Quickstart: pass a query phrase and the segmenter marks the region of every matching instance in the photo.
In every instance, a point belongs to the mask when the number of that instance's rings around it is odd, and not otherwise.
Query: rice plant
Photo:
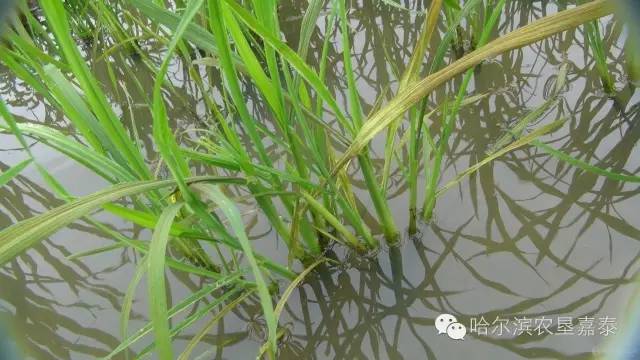
[[[389,204],[388,187],[392,166],[397,166],[410,191],[405,217],[409,217],[409,234],[416,233],[419,221],[432,219],[438,196],[496,158],[523,146],[532,145],[571,165],[617,180],[637,182],[638,178],[601,169],[551,147],[537,138],[563,125],[562,119],[526,132],[527,126],[554,101],[523,118],[517,127],[510,129],[483,160],[441,185],[449,143],[455,137],[459,111],[484,95],[466,93],[476,66],[490,58],[585,24],[599,72],[606,72],[605,51],[594,21],[613,12],[610,1],[597,0],[547,16],[503,35],[498,27],[506,0],[432,1],[425,14],[419,14],[421,33],[406,67],[397,74],[398,85],[388,102],[382,93],[369,110],[362,98],[353,67],[355,41],[349,19],[349,2],[342,0],[310,0],[301,26],[299,43],[295,49],[282,37],[277,0],[195,0],[166,3],[149,0],[126,0],[121,2],[40,0],[35,11],[25,0],[19,5],[20,15],[5,33],[0,62],[61,112],[74,129],[76,138],[47,126],[17,122],[6,104],[0,101],[1,130],[14,135],[30,157],[0,175],[1,187],[28,166],[35,166],[44,180],[66,204],[0,231],[0,265],[5,264],[67,225],[82,218],[114,240],[118,247],[126,247],[142,257],[125,298],[122,315],[122,343],[105,358],[115,357],[151,332],[155,341],[138,356],[155,351],[160,359],[174,359],[173,338],[203,318],[210,319],[179,357],[184,359],[217,321],[251,296],[259,299],[268,334],[261,352],[268,358],[278,357],[279,315],[291,292],[324,258],[325,251],[337,243],[362,256],[376,252],[383,242],[396,247],[404,234]],[[91,195],[78,197],[58,183],[29,151],[25,137],[37,139],[100,176],[112,186]],[[205,109],[195,137],[176,134],[166,104],[182,101],[169,74],[175,66],[185,66],[189,81],[201,94]],[[261,255],[247,235],[238,204],[242,198],[252,200],[284,245],[286,263]],[[133,95],[142,101],[146,116],[153,120],[153,147],[146,148],[134,125],[124,124],[113,98],[129,102]],[[206,278],[208,285],[170,307],[166,300],[166,269]],[[145,89],[132,70],[128,72],[138,85],[123,94],[113,90],[118,81],[109,59],[118,57],[127,64],[133,59],[154,74],[152,89]],[[130,335],[127,331],[133,293],[145,275],[151,323]],[[344,87],[340,95],[326,85],[330,33],[335,33],[341,48]],[[105,211],[153,232],[150,239],[130,239],[95,219],[95,211]],[[323,10],[327,13],[324,46],[318,58],[310,59],[309,44]],[[433,107],[428,100],[433,90],[462,76],[454,97]],[[169,320],[206,296],[215,298],[205,308],[171,324]],[[110,83],[99,81],[88,59],[100,51]],[[375,167],[376,153],[371,140],[384,137],[382,170]],[[145,53],[145,42],[162,48],[159,59]],[[273,285],[285,278],[290,286],[280,295]],[[372,204],[373,221],[367,222],[363,202]],[[356,192],[353,187],[354,178],[362,179],[366,192]],[[432,39],[443,19],[445,29],[436,45]],[[604,89],[611,90],[613,85],[603,77]],[[390,0],[384,1],[387,6],[402,6]],[[246,94],[250,92],[257,94],[250,102]]]
[[[604,40],[601,35],[601,32],[597,21],[593,21],[585,25],[585,35],[588,46],[588,52],[593,55],[595,62],[595,67],[600,77],[604,91],[609,94],[613,94],[615,90],[614,85],[614,81],[610,72],[607,66],[607,51]]]

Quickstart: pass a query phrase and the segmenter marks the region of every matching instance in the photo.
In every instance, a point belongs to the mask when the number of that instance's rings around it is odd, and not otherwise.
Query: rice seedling
[[[353,66],[356,52],[346,0],[311,0],[301,25],[299,45],[294,50],[281,35],[277,1],[196,0],[167,4],[150,0],[127,0],[111,8],[107,2],[64,2],[40,0],[41,18],[21,6],[26,22],[6,31],[0,62],[60,111],[73,127],[77,140],[45,125],[19,123],[0,101],[1,131],[13,134],[28,153],[30,158],[0,174],[0,187],[33,163],[47,183],[66,204],[0,231],[0,265],[5,264],[67,225],[84,218],[117,244],[77,255],[83,256],[125,247],[142,256],[123,302],[121,342],[106,358],[112,358],[152,333],[154,341],[138,355],[155,351],[160,359],[174,359],[173,338],[199,320],[210,317],[179,357],[186,359],[215,323],[249,297],[257,297],[266,323],[267,339],[260,352],[270,358],[278,357],[279,315],[292,292],[316,266],[325,261],[324,254],[335,242],[360,254],[379,249],[381,240],[397,246],[402,235],[387,196],[391,168],[396,162],[409,189],[408,213],[410,234],[417,232],[420,174],[424,175],[422,219],[431,220],[438,197],[486,164],[511,151],[530,144],[577,168],[622,181],[637,181],[637,177],[615,173],[583,162],[537,139],[563,125],[562,119],[524,133],[528,125],[554,104],[555,97],[525,117],[500,140],[486,157],[442,186],[443,168],[461,107],[472,105],[477,98],[466,93],[476,66],[490,58],[585,24],[599,71],[606,69],[604,49],[594,21],[613,12],[610,1],[597,0],[547,16],[494,39],[506,1],[433,1],[422,16],[421,33],[393,96],[386,104],[382,93],[368,115]],[[111,187],[87,196],[75,197],[46,172],[29,150],[25,137],[33,138],[69,157],[109,183]],[[107,65],[109,84],[100,83],[87,59],[88,48],[79,47],[77,40],[89,37],[104,50],[99,60],[109,64],[111,57],[124,57],[118,50],[123,49],[154,74],[151,91],[140,85],[123,93],[107,90],[108,85],[117,90],[118,79],[111,65]],[[166,104],[181,101],[169,72],[176,66],[186,67],[187,81],[201,93],[206,119],[193,137],[176,135]],[[251,199],[285,246],[286,265],[258,252],[247,234],[238,203],[240,198]],[[134,126],[125,126],[112,98],[131,98],[133,92],[142,100],[146,117],[152,119],[153,148],[145,148]],[[171,307],[166,301],[168,268],[209,279],[206,286]],[[150,323],[132,334],[127,331],[134,291],[146,275]],[[326,85],[330,32],[340,39],[344,100]],[[109,228],[92,215],[101,210],[153,232],[150,239],[131,239]],[[434,105],[428,101],[432,91],[460,75],[462,79],[453,100]],[[316,59],[310,59],[309,43],[323,9],[327,10],[324,45]],[[205,297],[215,298],[206,307],[173,324],[168,320]],[[385,132],[383,171],[378,171],[372,139]],[[160,58],[152,58],[140,46],[144,39],[162,48]],[[291,282],[284,294],[274,294],[271,285],[281,278]],[[432,41],[442,19],[446,29],[437,45]],[[362,180],[365,190],[359,194],[351,187],[355,177]],[[440,117],[439,132],[432,131],[431,114]],[[365,221],[368,210],[364,204],[372,204],[373,221]],[[451,46],[460,53],[450,57]],[[384,0],[386,5],[401,6],[395,2]],[[249,101],[247,92],[258,94]],[[158,165],[150,166],[149,155]],[[473,45],[464,50],[466,40]],[[407,164],[400,158],[406,152]]]
[[[600,77],[604,91],[608,94],[613,94],[615,90],[613,78],[607,66],[607,50],[605,47],[604,39],[602,37],[598,21],[593,21],[585,25],[585,31],[586,43],[588,47],[587,51],[594,57],[595,67]]]

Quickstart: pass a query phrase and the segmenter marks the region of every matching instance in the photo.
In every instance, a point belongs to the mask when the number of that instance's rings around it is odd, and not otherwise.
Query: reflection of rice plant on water
[[[476,68],[489,59],[578,27],[584,29],[584,47],[591,55],[605,91],[615,96],[614,80],[607,68],[608,47],[597,20],[614,12],[610,1],[596,0],[550,14],[507,33],[499,28],[506,0],[432,1],[425,13],[412,13],[420,30],[404,70],[392,67],[397,84],[378,94],[372,106],[365,104],[354,66],[357,56],[347,0],[309,0],[294,47],[283,36],[277,0],[200,0],[165,2],[131,0],[121,1],[19,1],[17,15],[5,31],[0,60],[7,69],[66,119],[69,129],[21,121],[4,102],[0,102],[1,131],[13,136],[29,158],[0,172],[0,187],[10,184],[28,168],[34,168],[60,203],[57,207],[7,227],[0,232],[0,265],[8,264],[61,229],[81,221],[96,232],[115,241],[111,245],[68,257],[72,259],[127,248],[140,258],[134,276],[122,296],[121,333],[106,358],[120,356],[151,333],[154,340],[135,356],[156,352],[160,359],[174,359],[174,342],[188,328],[197,328],[178,358],[186,359],[221,319],[244,305],[260,310],[247,319],[247,333],[265,343],[259,352],[268,358],[277,358],[279,345],[297,347],[293,331],[279,320],[294,289],[314,273],[327,271],[335,245],[350,250],[355,258],[366,258],[383,246],[394,252],[401,239],[398,217],[408,218],[408,233],[416,234],[419,222],[434,218],[437,199],[488,164],[519,148],[532,147],[571,167],[615,181],[637,183],[640,177],[594,165],[539,138],[565,126],[566,116],[544,124],[539,120],[560,103],[570,69],[567,63],[560,64],[557,77],[544,103],[511,123],[481,158],[442,185],[451,144],[456,142],[459,114],[489,95],[467,93]],[[109,183],[105,189],[79,198],[63,186],[30,149],[31,138],[59,152]],[[247,203],[253,205],[284,244],[280,260],[269,257],[248,233],[243,215]],[[166,270],[203,280],[187,298],[167,302]],[[128,326],[135,292],[145,279],[150,322],[133,333]],[[326,80],[337,73],[329,59],[332,32],[340,40],[343,94],[329,87]],[[121,232],[94,216],[99,210],[152,232],[150,239]],[[154,76],[148,89],[130,66],[121,68],[133,85],[123,90],[110,59],[137,64]],[[197,128],[181,132],[171,110],[179,103],[198,117]],[[403,214],[393,213],[390,204],[392,182],[408,187],[408,202]],[[182,66],[187,78],[179,79],[199,94],[205,109],[195,107],[183,97],[174,74]],[[432,93],[449,82],[457,82],[454,95],[434,104]],[[152,139],[142,138],[137,121],[144,117],[152,120]],[[320,49],[309,48],[317,35],[320,18],[325,27]],[[452,339],[463,339],[467,331],[461,326],[445,330]],[[107,80],[99,80],[94,66],[104,64]],[[384,0],[385,5],[404,10],[397,2]],[[364,192],[354,190],[355,181],[363,184]],[[363,197],[373,206],[363,208]],[[392,281],[402,283],[401,275]]]

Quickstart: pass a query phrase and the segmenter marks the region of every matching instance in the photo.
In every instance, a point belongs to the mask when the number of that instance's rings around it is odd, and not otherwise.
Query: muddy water
[[[358,258],[337,247],[329,254],[342,260],[343,266],[327,266],[310,276],[291,297],[280,322],[287,327],[281,351],[281,359],[446,359],[591,358],[615,328],[622,327],[623,311],[635,288],[631,282],[639,267],[640,230],[638,187],[578,171],[529,146],[501,157],[439,199],[434,222],[421,224],[418,236],[404,236],[400,248],[385,249],[371,258]],[[617,81],[618,95],[613,99],[602,94],[592,57],[584,51],[582,30],[571,31],[485,62],[476,72],[469,90],[488,97],[461,110],[446,162],[445,181],[478,161],[511,123],[544,101],[562,62],[569,62],[568,86],[560,103],[532,128],[562,117],[569,118],[563,128],[542,139],[555,147],[604,168],[635,173],[640,165],[640,157],[637,151],[639,97],[624,76],[623,35],[609,17],[600,21],[609,49],[609,68]],[[120,342],[119,316],[122,300],[139,258],[129,251],[117,250],[72,260],[69,255],[113,244],[88,224],[79,221],[0,270],[0,314],[9,317],[21,344],[34,359],[84,359],[105,355]],[[377,95],[386,88],[395,89],[397,82],[391,73],[406,63],[417,37],[421,18],[414,13],[381,5],[376,1],[363,1],[352,12],[356,69],[363,99],[370,109]],[[195,351],[203,359],[254,359],[264,331],[258,303],[253,299],[220,322]],[[0,227],[61,205],[32,167],[17,180],[0,190]],[[73,135],[73,129],[37,95],[4,70],[0,91],[22,121],[45,123]],[[37,159],[75,195],[88,194],[107,185],[83,168],[35,141],[32,148]],[[129,127],[136,127],[153,163],[154,158],[148,110],[139,105],[143,99],[127,98],[122,90],[133,86],[121,68],[137,64],[130,59],[111,64],[120,78],[120,89],[112,89],[114,103]],[[176,128],[186,134],[201,125],[203,103],[179,64],[170,75],[182,100],[169,104]],[[555,2],[509,1],[497,32],[502,34],[559,9]],[[287,261],[282,246],[250,203],[243,208],[257,247],[277,260]],[[406,227],[407,194],[400,170],[394,168],[389,193],[399,225]],[[304,7],[301,2],[287,1],[282,6],[283,29],[290,43],[295,47]],[[468,330],[462,342],[437,332],[434,321],[441,313],[453,314]],[[339,41],[331,49],[328,83],[338,94],[345,88]],[[0,165],[2,170],[26,157],[12,137],[0,135]],[[199,279],[169,272],[174,303],[201,285]],[[147,322],[144,279],[137,290],[129,333]],[[149,232],[99,213],[95,216],[130,237],[148,239]],[[326,19],[322,16],[311,44],[310,59],[319,56]],[[431,101],[434,105],[456,94],[459,80],[440,88]],[[201,325],[197,324],[178,337],[176,348],[184,347]],[[103,62],[93,62],[95,72],[106,79],[107,70]],[[361,196],[362,209],[373,209],[367,196]],[[150,342],[145,338],[129,355],[139,352]],[[425,5],[402,1],[410,9],[421,10]],[[377,139],[373,147],[381,155],[384,140]],[[144,84],[153,81],[141,71],[136,71]],[[364,187],[356,172],[354,185]]]

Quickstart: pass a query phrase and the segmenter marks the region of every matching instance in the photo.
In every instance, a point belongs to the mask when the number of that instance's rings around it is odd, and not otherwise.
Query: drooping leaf
[[[484,60],[498,55],[507,51],[522,47],[548,37],[554,34],[574,28],[586,22],[611,14],[613,10],[612,2],[605,0],[596,0],[587,4],[544,17],[501,37],[470,53],[448,66],[408,86],[404,92],[398,94],[385,106],[367,120],[354,138],[353,142],[336,164],[333,173],[335,174],[363,149],[375,136],[386,128],[391,123],[439,86]]]
[[[29,248],[44,240],[61,228],[84,216],[88,215],[102,205],[119,199],[123,197],[139,194],[177,185],[174,180],[152,180],[127,183],[120,184],[73,201],[45,213],[20,222],[0,231],[0,266]],[[242,184],[245,180],[237,178],[202,177],[189,178],[187,182],[210,181],[220,183],[229,183]]]

